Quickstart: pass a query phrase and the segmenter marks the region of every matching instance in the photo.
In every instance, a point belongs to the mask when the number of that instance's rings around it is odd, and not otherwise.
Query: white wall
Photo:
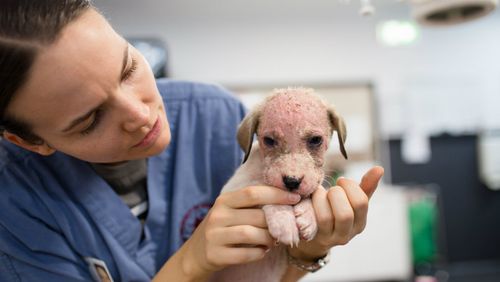
[[[473,131],[478,129],[500,127],[500,75],[500,10],[485,18],[462,25],[444,28],[423,28],[418,42],[414,46],[395,48],[383,47],[376,42],[375,32],[376,24],[381,20],[409,18],[409,10],[407,4],[394,1],[373,1],[378,9],[377,15],[369,20],[357,15],[357,0],[346,6],[341,5],[335,0],[284,0],[264,1],[222,0],[216,1],[170,0],[164,1],[103,0],[95,1],[119,32],[127,36],[155,36],[163,38],[168,44],[170,52],[170,68],[172,76],[176,78],[216,82],[227,85],[259,83],[271,83],[281,87],[285,83],[313,84],[318,82],[368,81],[374,83],[380,107],[382,132],[384,136],[399,135],[409,128],[418,127],[429,133]]]

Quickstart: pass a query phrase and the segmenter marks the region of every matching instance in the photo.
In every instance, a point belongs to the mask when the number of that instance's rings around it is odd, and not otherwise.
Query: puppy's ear
[[[260,115],[260,110],[256,109],[249,113],[243,120],[238,128],[237,137],[238,142],[241,148],[244,150],[245,154],[243,161],[243,164],[248,159],[251,149],[253,141],[253,135],[256,133],[259,121]]]
[[[333,135],[333,131],[337,131],[338,138],[340,149],[341,152],[345,159],[349,159],[348,158],[344,145],[347,135],[345,123],[342,117],[340,117],[332,106],[328,108],[328,114],[332,128],[332,133]]]

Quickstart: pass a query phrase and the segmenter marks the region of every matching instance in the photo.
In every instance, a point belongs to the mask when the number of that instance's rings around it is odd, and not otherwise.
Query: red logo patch
[[[184,242],[190,237],[196,228],[202,221],[205,217],[212,206],[212,204],[199,204],[194,206],[187,211],[182,220],[181,225],[180,235]]]

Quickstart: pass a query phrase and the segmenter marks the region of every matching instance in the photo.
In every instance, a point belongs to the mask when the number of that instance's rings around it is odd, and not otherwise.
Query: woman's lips
[[[161,132],[161,120],[158,116],[157,120],[150,131],[147,134],[140,142],[133,146],[134,148],[139,147],[148,147],[152,145],[157,139],[159,136]]]

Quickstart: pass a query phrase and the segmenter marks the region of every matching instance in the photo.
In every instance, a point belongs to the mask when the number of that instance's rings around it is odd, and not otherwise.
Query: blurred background
[[[327,170],[332,177],[343,175],[359,178],[368,167],[378,163],[386,168],[386,176],[372,200],[366,230],[347,245],[333,248],[331,264],[303,281],[500,281],[500,12],[496,0],[417,0],[407,1],[385,0],[282,0],[264,1],[222,0],[206,1],[184,0],[144,1],[122,0],[94,0],[96,4],[117,30],[145,54],[157,77],[218,83],[234,92],[248,107],[252,107],[273,89],[294,86],[311,87],[335,105],[347,123],[348,135],[346,148],[351,158],[346,162],[340,158],[337,145],[332,143]]]

